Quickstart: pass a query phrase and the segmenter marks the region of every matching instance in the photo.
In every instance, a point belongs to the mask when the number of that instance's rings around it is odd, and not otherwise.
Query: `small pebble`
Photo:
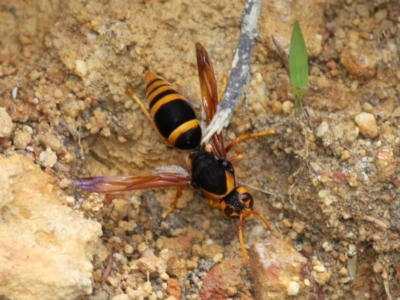
[[[31,140],[32,139],[30,133],[18,130],[19,131],[15,131],[14,135],[14,139],[13,142],[16,149],[24,149],[27,147]]]
[[[85,61],[79,59],[75,61],[75,70],[77,75],[84,78],[87,73],[87,65]]]
[[[323,121],[318,127],[316,131],[316,136],[321,138],[322,137],[329,131],[329,126],[327,122]]]
[[[75,205],[76,202],[74,197],[70,196],[66,196],[68,197],[65,197],[65,204],[70,205],[70,206]]]
[[[368,138],[373,138],[377,137],[379,133],[377,125],[376,120],[373,114],[362,112],[355,117],[355,121],[362,135]]]
[[[41,152],[39,156],[38,162],[41,166],[46,167],[53,167],[57,161],[57,157],[56,153],[53,152],[51,148],[47,148],[46,150]]]
[[[294,105],[293,103],[289,101],[285,101],[282,105],[282,109],[284,113],[289,114],[292,110]]]
[[[210,227],[210,219],[209,221],[208,219],[204,221],[201,226],[202,226],[203,229],[207,231]]]
[[[55,89],[57,90],[54,90],[53,94],[54,98],[59,99],[61,99],[63,96],[63,94],[61,90],[59,89]]]
[[[159,277],[163,280],[165,281],[169,279],[170,278],[168,274],[164,272],[165,273],[160,274]]]
[[[333,248],[332,244],[326,241],[326,242],[323,243],[322,246],[325,252],[330,252],[334,249]]]
[[[293,226],[292,226],[294,230],[298,233],[300,233],[304,230],[305,226],[305,222],[301,221],[297,222],[293,222]]]
[[[116,253],[113,254],[113,257],[116,262],[122,261],[121,260],[125,257],[121,254],[116,252]]]
[[[276,100],[273,100],[271,103],[271,109],[273,114],[278,114],[282,113],[283,108],[282,107],[282,103]]]
[[[317,266],[313,266],[313,270],[314,270],[319,273],[322,273],[326,271],[326,268],[322,265],[315,265]]]
[[[299,283],[298,283],[294,281],[290,281],[289,284],[288,291],[288,295],[290,296],[294,296],[298,294],[300,287]]]
[[[132,254],[134,250],[133,246],[129,244],[125,244],[124,249],[125,253],[130,254]]]
[[[342,267],[339,271],[340,275],[343,277],[347,277],[348,273],[347,268],[346,267]]]
[[[222,258],[223,260],[223,254],[221,253],[216,254],[213,258],[213,261],[216,263],[221,262]]]
[[[121,294],[116,296],[115,296],[110,299],[114,300],[128,300],[132,298],[127,294]]]
[[[254,75],[254,78],[257,83],[261,83],[262,81],[262,76],[260,72],[256,72]]]
[[[293,227],[292,226],[292,222],[288,219],[286,218],[282,220],[282,222],[284,226],[284,227],[289,228]]]
[[[140,252],[138,253],[143,253],[148,247],[148,245],[144,242],[143,242],[139,244],[137,248],[137,250]]]
[[[48,148],[50,148],[57,153],[60,153],[62,150],[62,144],[60,140],[52,133],[50,132],[46,132],[48,133],[45,133],[39,137],[39,140],[41,144]]]

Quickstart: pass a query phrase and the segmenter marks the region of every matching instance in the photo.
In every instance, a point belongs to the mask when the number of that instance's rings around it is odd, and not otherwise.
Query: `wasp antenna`
[[[245,218],[249,215],[252,214],[258,216],[265,224],[268,230],[271,230],[271,226],[269,222],[261,213],[251,210],[246,210],[241,213],[242,216],[243,214],[243,218]]]
[[[253,210],[251,210],[247,212],[250,213],[248,214],[254,215],[258,217],[262,220],[263,220],[264,223],[268,230],[271,231],[271,225],[268,220],[268,219],[258,212]]]
[[[243,186],[245,186],[247,187],[263,193],[268,195],[275,196],[281,198],[282,198],[282,196],[266,189],[264,189],[251,185],[239,180],[236,180],[237,183]]]

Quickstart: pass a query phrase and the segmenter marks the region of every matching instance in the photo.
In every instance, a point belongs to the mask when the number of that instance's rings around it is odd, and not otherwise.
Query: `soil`
[[[173,213],[164,220],[160,217],[175,197],[174,189],[154,189],[111,195],[92,194],[76,190],[70,179],[80,177],[123,174],[144,175],[161,166],[177,165],[186,168],[186,153],[164,145],[136,104],[125,91],[129,85],[145,104],[144,75],[146,71],[155,72],[170,82],[192,103],[198,116],[202,116],[194,42],[201,42],[211,55],[219,84],[229,74],[240,31],[239,21],[245,1],[114,1],[70,1],[42,0],[32,5],[20,0],[10,2],[0,0],[0,105],[5,111],[0,110],[0,154],[7,157],[19,152],[39,164],[67,194],[76,197],[70,208],[84,211],[86,216],[101,223],[103,230],[103,245],[94,261],[94,292],[85,299],[108,299],[116,295],[141,290],[137,298],[164,299],[171,295],[183,299],[200,299],[203,279],[215,264],[234,258],[241,269],[237,274],[241,283],[230,289],[226,296],[235,299],[256,299],[251,272],[244,267],[237,235],[238,221],[223,219],[219,211],[210,208],[205,197],[193,189],[186,189]],[[330,0],[312,2],[313,12],[301,1],[280,6],[273,1],[264,1],[259,23],[261,39],[256,43],[251,62],[252,72],[247,109],[243,103],[237,108],[228,128],[222,132],[227,142],[240,135],[275,128],[276,135],[245,141],[234,150],[245,158],[235,165],[237,180],[248,187],[255,200],[254,209],[267,217],[274,228],[270,234],[293,245],[313,266],[312,275],[317,283],[311,294],[310,299],[395,299],[400,297],[400,210],[399,129],[400,50],[400,6],[395,1]],[[271,35],[277,36],[286,48],[294,19],[300,19],[310,57],[309,90],[304,99],[305,113],[293,111],[294,98],[286,69],[273,47]],[[166,247],[179,264],[165,266],[164,272],[144,267],[141,258],[162,256]],[[245,221],[244,230],[247,247],[263,238],[256,230],[261,223],[258,218]],[[319,273],[321,263],[330,275],[322,278]],[[110,260],[114,266],[104,274]]]

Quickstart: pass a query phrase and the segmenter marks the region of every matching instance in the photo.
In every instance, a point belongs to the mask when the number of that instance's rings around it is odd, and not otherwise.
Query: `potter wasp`
[[[72,182],[80,189],[105,193],[119,192],[132,190],[156,188],[177,187],[177,192],[174,200],[167,211],[163,213],[162,218],[167,217],[177,205],[183,187],[191,187],[201,191],[208,199],[209,205],[213,208],[219,208],[224,216],[228,218],[239,218],[238,228],[240,245],[244,256],[245,265],[248,265],[248,257],[244,242],[242,229],[243,220],[251,215],[256,215],[264,222],[267,228],[271,229],[269,222],[262,214],[252,210],[254,201],[252,197],[244,186],[238,186],[236,183],[233,164],[243,158],[240,154],[227,159],[227,154],[237,143],[251,138],[275,134],[274,130],[270,130],[256,133],[243,135],[238,137],[225,147],[222,134],[218,133],[214,134],[209,142],[201,144],[201,128],[194,111],[189,102],[166,81],[153,73],[147,73],[145,77],[146,93],[150,108],[150,114],[140,100],[129,87],[127,91],[138,104],[154,129],[166,145],[185,150],[193,150],[186,160],[191,174],[176,166],[158,168],[153,175],[145,176],[106,176],[76,179]],[[203,106],[205,113],[206,124],[210,123],[215,114],[218,101],[217,85],[211,60],[208,54],[201,44],[196,43],[197,62]]]

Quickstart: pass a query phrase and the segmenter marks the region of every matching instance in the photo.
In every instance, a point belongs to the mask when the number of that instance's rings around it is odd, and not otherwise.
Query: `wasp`
[[[136,96],[131,88],[127,88],[127,91],[139,106],[154,129],[166,145],[184,150],[193,150],[186,160],[190,173],[177,166],[162,167],[155,170],[154,174],[146,176],[106,176],[74,179],[72,183],[80,189],[105,193],[109,193],[143,189],[173,187],[177,188],[176,195],[174,200],[167,211],[162,214],[163,218],[167,217],[177,205],[183,187],[191,187],[201,191],[208,199],[208,204],[213,208],[219,208],[225,218],[239,218],[238,232],[241,247],[246,267],[249,261],[243,238],[243,220],[252,215],[259,217],[270,231],[271,227],[269,221],[261,214],[253,210],[254,199],[245,187],[236,185],[235,173],[233,164],[243,158],[242,153],[227,159],[227,153],[240,142],[252,138],[274,134],[275,130],[270,130],[239,136],[225,147],[222,133],[215,133],[207,143],[201,144],[201,128],[191,104],[165,80],[153,73],[149,72],[145,76],[146,94],[150,109],[150,115],[140,99]],[[200,43],[196,43],[196,53],[203,108],[205,113],[205,120],[208,125],[215,115],[218,102],[217,84],[211,60],[206,50]]]

